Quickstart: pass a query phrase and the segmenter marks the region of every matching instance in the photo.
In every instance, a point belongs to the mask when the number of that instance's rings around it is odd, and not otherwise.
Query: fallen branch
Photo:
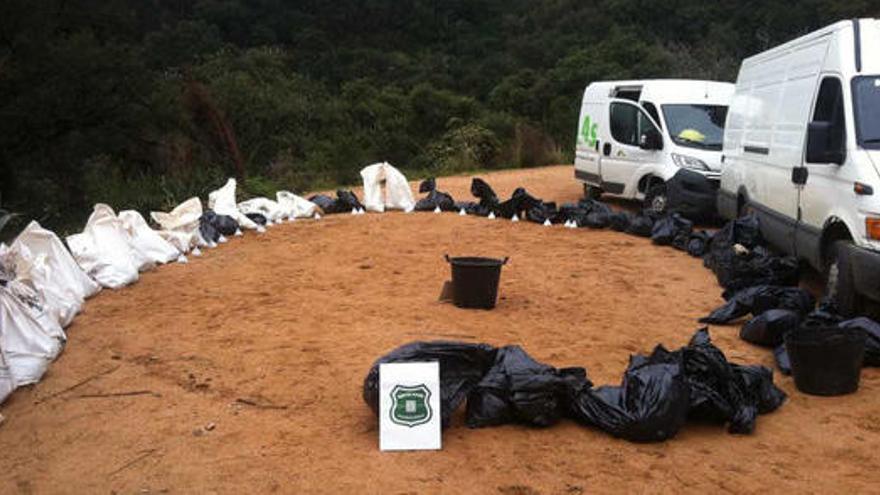
[[[127,397],[136,396],[151,395],[155,397],[160,397],[162,395],[149,390],[142,390],[138,391],[120,392],[108,393],[86,394],[79,395],[74,398],[104,398]]]
[[[152,455],[158,450],[156,449],[151,449],[144,451],[138,456],[133,459],[114,471],[108,474],[108,476],[113,476],[117,474]]]
[[[96,379],[107,375],[119,369],[120,365],[116,366],[86,378],[75,384],[60,391],[51,394],[36,401],[36,405],[74,390]]]
[[[250,400],[251,399],[237,398],[236,403],[250,406],[261,409],[279,410],[283,410],[289,407],[285,405],[263,404]]]

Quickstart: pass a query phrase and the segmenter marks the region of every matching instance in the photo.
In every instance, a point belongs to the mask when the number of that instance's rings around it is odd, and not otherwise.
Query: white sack
[[[181,253],[187,253],[194,247],[198,245],[200,220],[203,212],[201,200],[197,197],[193,197],[183,202],[168,213],[162,212],[151,212],[151,219],[163,229],[157,232],[164,240],[170,243]]]
[[[44,286],[50,286],[59,291],[70,293],[79,301],[85,300],[100,291],[101,286],[80,269],[75,260],[59,238],[52,232],[41,227],[38,222],[32,221],[19,235],[15,240],[12,247],[24,246],[36,258],[42,258],[48,269],[48,277]]]
[[[108,205],[97,204],[83,232],[66,238],[72,254],[82,269],[105,287],[117,289],[137,281],[139,271],[145,258],[143,254],[132,248],[126,231]]]
[[[277,202],[287,218],[312,218],[319,209],[318,205],[306,199],[296,195],[288,191],[278,191],[276,194]]]
[[[61,344],[58,340],[46,334],[38,322],[23,303],[5,287],[0,287],[0,352],[11,374],[15,387],[38,382],[46,370],[49,364],[60,352]]]
[[[14,242],[13,247],[0,249],[0,264],[4,264],[4,270],[12,281],[24,284],[33,292],[32,296],[40,301],[41,311],[45,313],[51,321],[50,326],[60,329],[69,325],[82,308],[83,300],[77,294],[53,283],[52,270],[49,266],[45,255],[34,256],[25,244]]]
[[[15,383],[12,376],[11,370],[3,355],[2,349],[0,349],[0,404],[2,404],[5,400],[15,389]]]
[[[259,225],[252,221],[238,209],[236,201],[236,180],[231,177],[223,187],[209,194],[208,204],[208,208],[219,215],[226,215],[231,217],[238,222],[239,226],[244,229],[257,230],[262,230]]]
[[[145,254],[152,262],[161,264],[168,263],[177,259],[182,252],[164,239],[155,231],[150,228],[143,217],[136,211],[128,210],[119,213],[119,218],[123,226],[129,235],[132,243],[137,249]]]
[[[415,203],[410,186],[405,176],[398,170],[387,162],[367,166],[360,172],[364,182],[364,204],[367,211],[383,212],[387,209],[397,209],[411,212],[414,208]],[[383,199],[382,181],[386,183]]]
[[[17,277],[16,280],[8,281],[5,288],[22,303],[24,307],[39,325],[42,331],[42,333],[58,341],[59,345],[57,349],[56,354],[51,356],[54,359],[60,350],[61,346],[67,339],[66,335],[61,326],[56,315],[51,312],[44,297],[33,285],[31,281],[26,279]]]
[[[263,215],[267,220],[267,224],[275,223],[285,218],[285,212],[280,206],[278,202],[263,197],[251,199],[238,204],[238,210],[245,215],[254,213]]]

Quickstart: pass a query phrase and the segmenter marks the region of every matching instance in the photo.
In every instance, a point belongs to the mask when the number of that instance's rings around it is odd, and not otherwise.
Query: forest
[[[273,195],[278,188],[300,192],[358,183],[358,171],[370,162],[389,161],[413,178],[459,172],[572,162],[580,93],[590,81],[623,78],[676,77],[733,81],[742,58],[844,18],[880,16],[878,3],[865,0],[718,1],[567,0],[1,0],[0,5],[0,209],[15,214],[4,233],[6,238],[32,218],[64,234],[81,227],[95,202],[142,211],[166,209],[193,195],[204,196],[230,176],[239,177],[243,195]]]

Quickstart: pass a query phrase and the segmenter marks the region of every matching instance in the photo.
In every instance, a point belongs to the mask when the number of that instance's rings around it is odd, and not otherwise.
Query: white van
[[[639,80],[599,82],[592,83],[585,89],[581,108],[575,160],[575,177],[584,182],[585,196],[595,199],[604,193],[628,199],[645,200],[646,206],[658,212],[664,212],[667,206],[666,183],[682,169],[695,172],[710,182],[712,208],[720,172],[724,125],[730,100],[735,86],[729,83],[692,80]]]
[[[747,211],[755,211],[761,220],[763,236],[777,249],[796,256],[828,275],[827,294],[835,298],[844,313],[862,312],[869,300],[880,301],[880,166],[880,22],[873,19],[842,21],[745,60],[742,65],[728,117],[723,151],[725,163],[719,197],[719,213],[731,219]]]

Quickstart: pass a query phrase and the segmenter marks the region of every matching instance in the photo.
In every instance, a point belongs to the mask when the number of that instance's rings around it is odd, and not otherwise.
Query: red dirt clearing
[[[377,421],[361,398],[362,379],[374,359],[397,346],[416,339],[451,339],[521,345],[537,359],[555,366],[585,366],[594,383],[618,383],[631,353],[648,352],[659,342],[673,349],[685,344],[698,325],[696,320],[721,302],[719,287],[698,260],[646,240],[608,231],[575,230],[445,214],[391,214],[359,216],[341,215],[273,227],[264,235],[248,234],[183,265],[170,265],[142,275],[141,282],[118,292],[104,291],[92,300],[70,328],[68,347],[39,385],[17,391],[0,410],[7,420],[0,428],[0,493],[440,493],[566,494],[608,492],[872,492],[880,479],[880,371],[866,368],[859,393],[841,398],[809,397],[795,391],[791,378],[775,376],[791,398],[778,412],[760,417],[755,435],[734,437],[721,428],[689,425],[671,442],[647,445],[632,444],[567,421],[546,430],[512,426],[469,431],[459,416],[444,436],[441,452],[383,454],[378,451]],[[449,271],[442,254],[512,256],[502,274],[500,305],[492,312],[469,312],[435,301]],[[582,191],[569,166],[485,174],[502,197],[521,184],[539,198],[575,201]],[[740,341],[737,327],[714,327],[711,336],[733,361],[773,366],[772,353]],[[469,177],[439,179],[439,189],[468,199]]]

